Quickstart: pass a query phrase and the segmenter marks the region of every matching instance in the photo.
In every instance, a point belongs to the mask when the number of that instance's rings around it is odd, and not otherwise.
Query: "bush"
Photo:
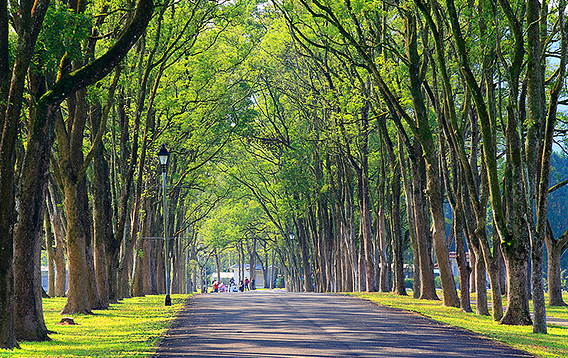
[[[408,289],[413,289],[413,283],[414,279],[410,278],[406,278],[405,281],[405,288]]]
[[[283,277],[278,277],[276,281],[276,288],[285,288],[285,284],[284,279]]]

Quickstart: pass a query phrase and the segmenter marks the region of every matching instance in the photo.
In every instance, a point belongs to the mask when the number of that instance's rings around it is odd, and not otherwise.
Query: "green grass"
[[[62,317],[59,313],[65,304],[65,298],[50,298],[43,301],[44,316],[48,330],[58,332],[50,335],[51,341],[47,342],[20,342],[21,349],[11,350],[0,350],[0,357],[140,357],[146,357],[154,353],[156,342],[165,332],[174,316],[182,307],[188,295],[172,295],[172,307],[164,307],[164,295],[125,299],[118,304],[114,304],[107,310],[95,310],[93,315],[64,315],[73,318],[78,325],[73,326],[57,325]]]
[[[546,308],[546,312],[547,316],[568,320],[568,307],[551,307],[547,306]],[[563,299],[565,303],[568,303],[568,293],[563,293]],[[545,298],[548,300],[548,297]]]
[[[538,357],[568,357],[568,327],[548,326],[548,334],[538,334],[532,333],[532,326],[514,326],[500,325],[489,316],[480,316],[473,313],[465,313],[456,308],[442,306],[441,301],[431,301],[414,299],[410,296],[397,296],[391,293],[348,293],[348,294],[372,301],[380,305],[394,307],[415,312],[443,323],[465,329],[480,335],[528,352]],[[568,318],[568,308],[564,307],[547,308],[547,315],[559,318]]]

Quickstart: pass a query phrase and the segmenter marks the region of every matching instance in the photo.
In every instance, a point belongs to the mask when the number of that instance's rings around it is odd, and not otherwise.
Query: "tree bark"
[[[47,255],[48,269],[48,289],[47,294],[51,297],[55,297],[55,265],[54,261],[55,251],[55,242],[51,224],[49,220],[49,215],[46,209],[45,211],[44,218],[44,225],[46,232],[45,244],[46,248]]]
[[[113,216],[113,212],[110,183],[109,181],[110,175],[109,165],[105,157],[105,149],[102,141],[94,144],[93,177],[91,186],[93,195],[93,210],[94,230],[93,231],[95,252],[94,251],[95,269],[100,296],[103,306],[107,307],[110,302],[110,294],[109,279],[107,269],[108,265],[107,261],[106,244],[114,240],[114,236],[112,224]],[[94,133],[98,132],[102,122],[106,123],[106,118],[109,114],[110,108],[113,102],[115,89],[120,75],[120,67],[117,67],[111,87],[110,86],[107,102],[103,108],[97,107],[93,107],[90,117],[91,121],[91,128]]]
[[[391,229],[391,238],[394,262],[394,279],[393,292],[398,295],[406,295],[404,275],[404,262],[403,258],[404,246],[401,224],[400,206],[401,186],[401,163],[397,162],[397,158],[394,152],[394,146],[388,134],[386,124],[383,120],[380,124],[383,141],[387,149],[392,175],[391,187],[392,193],[391,217],[390,221]],[[388,268],[390,265],[386,265]]]
[[[45,197],[49,167],[49,155],[53,141],[52,126],[46,125],[39,129],[33,125],[23,163],[21,167],[21,175],[17,193],[17,199],[19,210],[19,217],[14,229],[14,283],[15,291],[14,295],[15,307],[15,332],[17,340],[34,341],[44,341],[49,340],[48,331],[43,318],[40,257],[43,238],[43,226],[45,215]],[[41,75],[30,73],[31,92],[35,101],[44,94],[46,89],[45,78]],[[32,108],[30,112],[30,119],[34,120],[36,113]],[[30,156],[38,156],[39,162],[34,161]]]
[[[313,292],[312,277],[309,259],[309,251],[307,234],[303,218],[298,218],[294,221],[296,228],[296,233],[297,233],[301,251],[302,259],[302,266],[304,277],[304,288],[305,292]]]
[[[70,106],[67,128],[60,118],[56,125],[56,131],[58,142],[59,163],[58,171],[61,178],[65,197],[64,203],[68,221],[67,241],[69,257],[69,290],[68,303],[61,313],[73,313],[71,307],[79,309],[81,313],[86,313],[95,308],[103,308],[99,293],[94,270],[91,230],[91,224],[88,205],[86,181],[83,170],[85,163],[82,150],[83,142],[83,134],[87,118],[86,89],[81,89],[67,99]],[[81,249],[85,258],[77,263],[78,267],[74,270],[70,269],[76,263],[71,259],[73,255],[78,255]],[[81,307],[83,300],[78,296],[87,295],[87,306]],[[74,196],[67,201],[67,195]],[[86,291],[71,292],[84,289]],[[77,300],[70,304],[69,300]],[[70,237],[72,231],[74,238]],[[77,277],[71,277],[73,273]]]
[[[443,207],[444,199],[443,189],[437,150],[435,145],[432,131],[429,125],[424,98],[420,77],[420,58],[417,51],[417,36],[415,17],[411,15],[406,17],[406,52],[409,63],[410,87],[415,115],[415,120],[418,127],[415,134],[422,147],[426,164],[427,194],[429,198],[433,229],[433,243],[440,273],[443,297],[443,304],[447,306],[459,307],[459,299],[456,292],[455,283],[451,268],[446,240],[445,219]]]
[[[78,196],[78,183],[67,182],[65,186],[64,193],[65,198],[64,203],[67,215],[67,247],[69,266],[69,280],[67,301],[60,314],[92,314],[88,298],[88,292],[86,274],[87,267],[86,256],[85,230],[82,219],[78,210],[74,209],[80,205],[80,200]]]
[[[565,249],[566,243],[568,240],[568,230],[557,242],[552,236],[553,234],[549,228],[546,240],[547,248],[548,280],[549,306],[567,306],[562,297],[561,274],[561,263],[560,258]]]
[[[485,315],[489,316],[489,312],[487,294],[487,272],[485,262],[481,256],[481,252],[478,250],[475,273],[476,295],[476,314],[481,315]]]
[[[437,300],[438,298],[436,291],[434,280],[433,264],[431,255],[432,249],[432,239],[429,233],[429,222],[425,207],[426,206],[424,194],[425,188],[423,178],[425,172],[424,163],[422,156],[422,150],[417,142],[413,144],[414,157],[418,163],[411,163],[413,184],[412,185],[414,191],[412,197],[414,200],[412,207],[414,211],[414,217],[417,233],[418,249],[420,268],[420,299],[424,299]]]
[[[379,292],[388,292],[387,275],[387,257],[386,252],[387,248],[386,237],[386,226],[385,219],[384,198],[384,194],[380,191],[385,189],[383,185],[383,189],[379,189],[378,201],[379,209],[377,220],[378,220],[377,241],[377,245],[378,257],[377,259],[379,267]]]
[[[14,267],[18,265],[13,263],[14,255],[14,223],[17,218],[14,214],[14,179],[15,151],[18,127],[21,115],[26,74],[35,48],[36,41],[43,24],[44,17],[48,7],[49,1],[22,1],[12,17],[18,37],[18,42],[12,72],[9,68],[8,33],[8,13],[7,2],[3,2],[0,6],[0,121],[1,128],[0,151],[0,322],[0,348],[14,349],[18,347],[15,334],[14,309]],[[30,311],[35,311],[38,301],[34,300],[30,304]],[[37,265],[34,261],[30,261],[26,264]],[[37,240],[36,234],[31,240]],[[42,201],[36,205],[43,205]],[[37,300],[41,303],[41,296]],[[38,220],[43,221],[43,217]],[[35,283],[35,279],[30,282]]]
[[[476,295],[476,313],[479,315],[489,315],[489,311],[487,299],[486,261],[481,247],[480,238],[476,233],[476,229],[478,224],[476,220],[470,197],[470,196],[465,193],[465,188],[461,192],[461,197],[457,199],[461,200],[464,220],[464,226],[468,240],[468,244],[470,252],[470,257],[475,258],[472,261],[474,275],[472,279],[474,283]],[[493,319],[500,319],[500,316],[494,316]],[[501,299],[499,295],[499,301],[495,303],[501,302]],[[497,245],[493,248],[499,249]]]
[[[91,214],[92,212],[89,207],[86,178],[84,177],[80,185],[80,192],[82,204],[81,211],[85,214],[81,216],[84,222],[83,226],[85,229],[85,245],[86,251],[85,251],[87,267],[87,272],[89,303],[91,309],[107,309],[108,305],[103,304],[101,299],[95,270],[93,240],[93,231],[92,224],[93,220]]]
[[[158,294],[157,284],[156,269],[156,262],[155,257],[156,253],[155,246],[156,244],[154,240],[144,240],[142,245],[143,255],[144,278],[143,285],[144,294],[149,295],[154,295]],[[192,281],[195,285],[195,276]]]
[[[528,277],[528,249],[525,247],[518,248],[519,244],[514,244],[510,247],[505,249],[505,259],[507,266],[508,298],[508,306],[500,323],[514,325],[532,325],[528,302],[528,294],[526,284]]]
[[[135,15],[135,21],[129,24],[121,37],[111,49],[101,57],[78,70],[71,75],[62,76],[46,94],[40,98],[35,107],[35,119],[31,128],[28,146],[33,145],[32,141],[36,140],[39,145],[45,143],[46,135],[42,136],[49,124],[53,122],[54,114],[59,103],[70,94],[102,78],[124,57],[131,46],[148,24],[153,11],[153,4],[151,0],[140,0]],[[32,154],[28,149],[24,162],[28,161],[30,166],[36,165],[36,167],[41,168],[41,162],[47,160],[41,155],[46,151],[40,151]],[[68,204],[77,204],[77,198],[71,198]],[[74,249],[73,254],[69,253],[69,257],[75,256],[79,253]],[[85,248],[83,244],[83,262],[85,258]],[[80,219],[73,216],[70,221]],[[77,270],[72,270],[77,274],[82,274]],[[80,308],[79,312],[89,311]],[[76,231],[76,226],[69,230]],[[19,108],[16,112],[19,118]],[[72,304],[73,308],[79,305]],[[35,7],[39,11],[37,3]],[[5,184],[8,180],[2,180]],[[49,130],[48,134],[53,135]]]
[[[62,204],[61,195],[59,189],[53,181],[52,175],[48,185],[48,191],[46,200],[47,210],[49,213],[49,218],[53,231],[55,239],[54,259],[55,267],[55,297],[65,297],[66,291],[67,271],[65,259],[65,247],[64,238],[66,229],[65,228],[65,220],[63,210],[59,208]]]
[[[37,212],[31,213],[20,213],[23,215],[29,215],[27,223],[21,218],[16,226],[17,239],[14,243],[14,258],[15,274],[14,281],[15,289],[14,293],[15,309],[15,316],[14,318],[16,338],[20,341],[45,341],[50,340],[43,316],[42,301],[41,270],[41,252],[43,229],[35,227],[27,227],[25,231],[20,225],[29,223],[30,222],[43,224],[43,220],[39,220],[30,214],[40,215],[44,217],[44,206],[41,202]],[[28,187],[27,192],[33,192],[32,187]],[[34,237],[24,236],[28,234],[34,235]]]
[[[151,222],[152,212],[150,208],[151,203],[149,195],[144,199],[143,204],[141,222],[140,236],[137,240],[134,252],[135,258],[134,262],[132,292],[133,297],[145,296],[147,288],[151,292],[151,277],[148,266],[150,266],[149,261],[145,256],[150,254],[147,248],[147,242],[152,240],[145,238],[151,235],[149,235],[151,228]]]
[[[401,173],[405,198],[406,213],[408,225],[408,234],[412,248],[413,260],[413,298],[418,299],[420,296],[420,257],[418,247],[416,225],[413,208],[413,190],[411,187],[411,182],[408,178],[407,169],[407,161],[404,157],[403,145],[402,144],[401,136],[399,133],[399,162],[401,165]]]
[[[472,312],[470,303],[469,280],[471,270],[467,262],[466,252],[463,231],[463,221],[462,214],[454,211],[454,226],[456,253],[456,259],[459,271],[460,287],[460,307],[463,312]],[[457,209],[461,211],[461,208]]]

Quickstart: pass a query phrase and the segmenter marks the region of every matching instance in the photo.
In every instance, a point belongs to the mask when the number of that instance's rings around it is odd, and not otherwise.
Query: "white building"
[[[255,288],[264,288],[264,279],[262,270],[262,266],[260,264],[256,264],[255,271],[256,269],[255,282]],[[233,278],[238,285],[241,269],[239,264],[236,264],[229,268],[233,271]],[[244,264],[244,276],[241,277],[247,278],[251,280],[250,268],[250,264]]]
[[[220,272],[220,275],[221,277],[219,281],[221,282],[225,282],[227,284],[229,283],[230,279],[234,277],[234,276],[233,272]],[[212,275],[212,279],[218,279],[217,277],[217,273],[215,270]]]

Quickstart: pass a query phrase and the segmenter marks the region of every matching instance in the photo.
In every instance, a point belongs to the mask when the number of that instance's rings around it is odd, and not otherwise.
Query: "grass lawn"
[[[501,325],[493,321],[490,316],[480,316],[473,313],[465,313],[456,308],[444,307],[440,301],[431,301],[414,299],[410,296],[397,296],[391,293],[348,293],[348,294],[372,301],[380,305],[394,307],[415,312],[443,323],[465,329],[494,340],[499,341],[513,347],[524,350],[538,357],[568,357],[568,327],[548,326],[548,334],[532,334],[532,326],[511,326]],[[568,307],[547,308],[547,315],[559,318],[568,318]]]
[[[47,342],[20,342],[20,348],[12,351],[0,349],[0,357],[140,357],[146,357],[153,353],[155,344],[169,326],[171,320],[182,307],[188,295],[172,295],[172,307],[164,307],[164,295],[125,299],[118,304],[114,304],[107,310],[95,310],[93,315],[65,315],[73,318],[78,325],[73,326],[57,325],[62,317],[59,313],[65,303],[66,298],[52,298],[43,300],[44,317],[49,330],[58,332],[50,335],[51,341]]]

